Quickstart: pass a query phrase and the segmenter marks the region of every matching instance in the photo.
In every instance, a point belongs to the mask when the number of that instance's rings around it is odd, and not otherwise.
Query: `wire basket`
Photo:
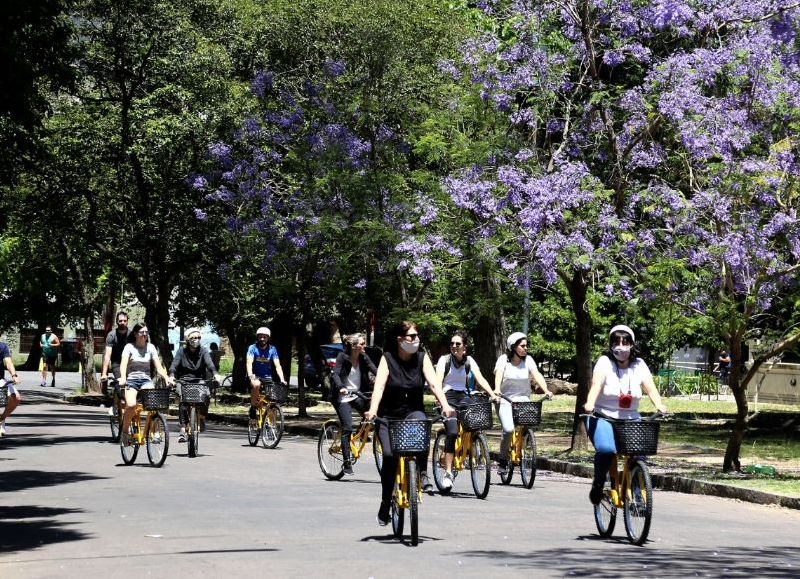
[[[208,396],[205,384],[201,382],[181,382],[181,402],[188,404],[204,404],[206,401]]]
[[[0,407],[4,407],[7,405],[8,393],[8,387],[4,385],[5,386],[0,386]]]
[[[288,384],[283,384],[279,382],[268,381],[262,380],[261,383],[263,396],[273,402],[282,403],[288,399]]]
[[[463,428],[468,431],[475,431],[492,429],[493,423],[492,402],[482,402],[474,403],[464,408],[457,411],[458,420],[462,423]]]
[[[426,452],[429,450],[431,427],[431,421],[427,419],[415,419],[411,420],[388,420],[388,429],[391,449],[393,455],[412,455]]]
[[[542,400],[531,402],[533,401],[516,402],[512,402],[512,409],[513,421],[515,425],[535,426],[540,424],[541,418]]]
[[[615,438],[617,452],[631,456],[640,456],[653,455],[657,454],[658,438],[660,423],[655,421],[646,421],[625,420],[621,421],[612,422]]]
[[[142,406],[146,410],[168,410],[169,406],[170,389],[164,388],[160,388],[158,389],[141,389],[140,392]]]

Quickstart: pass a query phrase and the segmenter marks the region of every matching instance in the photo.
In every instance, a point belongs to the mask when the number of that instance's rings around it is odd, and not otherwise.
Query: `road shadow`
[[[106,443],[110,441],[110,436],[100,436],[96,435],[84,436],[63,436],[53,437],[27,434],[22,436],[5,437],[0,445],[0,450],[24,447],[33,447],[54,446],[66,444],[91,442],[92,443]]]
[[[68,527],[76,523],[61,522],[51,519],[60,515],[83,512],[81,509],[54,508],[29,505],[9,507],[0,507],[0,552],[27,551],[56,543],[83,540],[91,537],[87,534]]]
[[[10,471],[0,472],[0,489],[6,492],[10,492],[40,487],[47,487],[86,481],[91,480],[97,480],[109,478],[81,472],[73,471],[62,472],[27,470],[12,470]]]
[[[699,576],[748,577],[766,577],[771,578],[798,577],[797,570],[800,563],[800,547],[793,546],[761,547],[746,548],[742,547],[694,548],[661,548],[654,545],[639,547],[604,549],[601,561],[588,555],[586,549],[572,548],[518,552],[501,550],[479,550],[458,552],[457,556],[467,558],[484,558],[499,565],[534,573],[538,570],[543,573],[554,572],[567,576],[578,577],[668,576],[675,577]],[[600,538],[595,536],[577,537],[581,540]],[[601,539],[612,543],[616,540]]]
[[[391,532],[387,535],[376,535],[366,536],[359,540],[359,542],[376,542],[385,544],[394,543],[398,543],[408,547],[416,547],[411,544],[409,535],[405,534],[400,538],[395,537]],[[428,541],[441,541],[442,539],[435,537],[419,535],[418,538],[418,543],[421,544]]]

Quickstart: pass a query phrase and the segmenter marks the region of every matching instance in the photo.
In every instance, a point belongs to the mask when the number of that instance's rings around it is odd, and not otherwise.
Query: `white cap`
[[[520,332],[515,332],[510,335],[507,340],[507,349],[510,350],[515,346],[513,345],[522,339],[527,339],[527,334]]]
[[[265,327],[261,327],[256,331],[256,335],[266,334],[267,336],[271,336],[271,332],[269,328]]]
[[[609,333],[609,337],[613,336],[614,333],[619,331],[628,333],[630,335],[632,342],[636,343],[635,342],[635,335],[632,329],[625,325],[620,324],[615,326],[611,329]]]
[[[184,336],[185,334],[186,339],[190,339],[188,338],[193,334],[197,334],[201,336],[199,337],[202,337],[202,333],[198,327],[191,327],[186,330]]]

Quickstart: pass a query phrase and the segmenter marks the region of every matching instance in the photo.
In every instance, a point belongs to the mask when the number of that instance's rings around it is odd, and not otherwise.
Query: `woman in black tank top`
[[[368,421],[378,416],[392,418],[424,419],[423,392],[425,381],[442,407],[444,416],[452,416],[456,413],[447,402],[431,361],[424,353],[419,351],[419,339],[416,323],[404,321],[396,325],[388,334],[383,355],[379,363],[370,407],[365,416]],[[384,458],[381,471],[382,499],[377,518],[381,526],[388,524],[390,517],[390,503],[393,490],[397,461],[392,454],[386,425],[379,424],[377,430],[383,448]],[[424,492],[432,492],[433,488],[428,478],[426,469],[428,452],[417,457]]]

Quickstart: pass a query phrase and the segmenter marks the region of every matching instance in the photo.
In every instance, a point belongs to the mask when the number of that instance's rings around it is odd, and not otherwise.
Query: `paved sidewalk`
[[[685,458],[688,449],[667,444],[660,444],[658,458],[652,472],[654,488],[692,494],[710,495],[762,504],[773,504],[794,509],[800,509],[800,499],[766,492],[751,490],[719,483],[711,483],[684,476],[660,473],[657,464],[671,459]],[[20,387],[23,403],[41,398],[62,400],[74,404],[100,405],[100,396],[82,395],[80,375],[76,372],[56,374],[56,387],[40,386],[41,375],[37,372],[24,371],[18,373],[22,381]],[[321,425],[325,420],[337,417],[331,404],[323,403],[311,408],[308,417],[299,418],[295,407],[284,407],[286,433],[310,437],[318,436]],[[574,462],[539,456],[537,462],[537,468],[584,478],[592,479],[593,467],[584,463]],[[208,419],[217,422],[246,427],[247,421],[245,416],[238,417],[216,414],[212,403]],[[492,447],[499,447],[499,430],[487,431]],[[547,437],[547,433],[538,433],[537,438]],[[178,412],[172,407],[169,414],[174,415]]]

